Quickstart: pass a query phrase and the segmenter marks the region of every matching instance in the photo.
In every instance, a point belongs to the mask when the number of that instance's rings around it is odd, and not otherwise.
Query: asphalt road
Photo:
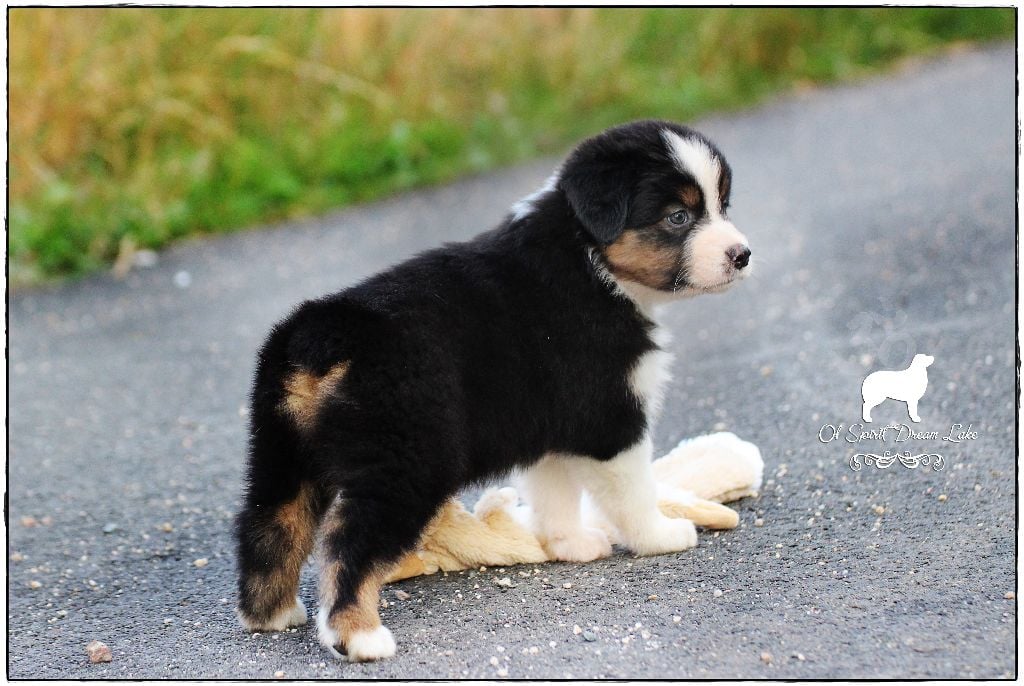
[[[546,160],[300,223],[178,246],[121,282],[105,275],[51,291],[16,293],[10,301],[8,671],[13,678],[270,678],[280,670],[289,678],[587,678],[1011,677],[1015,675],[1015,549],[1015,56],[1011,45],[949,56],[853,86],[804,92],[758,110],[696,122],[726,152],[735,172],[732,218],[751,240],[758,274],[731,293],[678,303],[664,314],[675,334],[676,374],[655,439],[660,453],[684,437],[725,428],[760,445],[767,465],[763,493],[738,503],[742,526],[720,534],[701,533],[699,547],[681,554],[639,559],[623,554],[596,563],[454,574],[402,582],[410,597],[382,611],[400,646],[396,659],[366,666],[337,662],[319,647],[310,624],[294,632],[255,636],[241,631],[233,616],[234,563],[229,525],[238,502],[245,435],[242,412],[257,345],[270,325],[301,299],[336,289],[418,250],[489,228],[513,201],[542,183],[556,161]],[[942,440],[821,442],[821,426],[859,422],[861,380],[870,370],[903,368],[916,351],[935,355],[918,428],[945,436],[953,423],[970,424],[977,437],[958,443]],[[945,467],[849,467],[855,451],[941,453]],[[904,406],[890,400],[875,411],[876,425],[909,423]],[[83,646],[94,638],[111,646],[113,662],[90,666]],[[302,593],[308,607],[316,607],[312,569],[305,570]],[[495,586],[498,576],[512,576],[514,588]]]

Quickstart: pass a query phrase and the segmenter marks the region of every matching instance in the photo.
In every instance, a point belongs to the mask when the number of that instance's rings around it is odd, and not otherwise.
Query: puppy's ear
[[[612,242],[625,230],[629,209],[630,190],[623,179],[623,171],[610,165],[593,163],[587,164],[569,164],[560,180],[559,184],[575,214],[594,239],[604,246]]]

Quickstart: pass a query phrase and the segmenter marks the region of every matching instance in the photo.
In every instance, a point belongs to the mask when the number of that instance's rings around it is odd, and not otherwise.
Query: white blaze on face
[[[726,285],[735,276],[745,276],[750,269],[739,271],[733,269],[726,254],[729,248],[738,244],[747,245],[747,240],[722,213],[719,192],[719,182],[722,171],[719,160],[702,140],[695,138],[685,138],[666,128],[661,134],[677,168],[682,172],[691,175],[699,185],[704,196],[707,218],[699,224],[696,233],[688,240],[686,257],[688,282],[698,288],[712,288]]]

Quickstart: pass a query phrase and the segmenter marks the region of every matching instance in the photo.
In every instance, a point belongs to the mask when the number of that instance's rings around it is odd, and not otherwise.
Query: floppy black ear
[[[630,191],[625,181],[622,169],[606,164],[591,163],[575,164],[570,163],[565,170],[559,184],[575,214],[594,239],[603,245],[613,242],[625,230],[629,209]]]

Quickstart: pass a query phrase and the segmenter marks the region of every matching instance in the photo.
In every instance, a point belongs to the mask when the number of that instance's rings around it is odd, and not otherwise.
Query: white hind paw
[[[307,620],[306,608],[297,596],[294,604],[281,610],[264,622],[250,618],[239,612],[239,618],[244,628],[249,631],[282,631],[288,628],[305,624]]]
[[[385,626],[381,625],[375,629],[354,632],[349,638],[345,646],[347,659],[352,662],[358,662],[373,661],[391,657],[396,653],[396,644],[391,633]]]

